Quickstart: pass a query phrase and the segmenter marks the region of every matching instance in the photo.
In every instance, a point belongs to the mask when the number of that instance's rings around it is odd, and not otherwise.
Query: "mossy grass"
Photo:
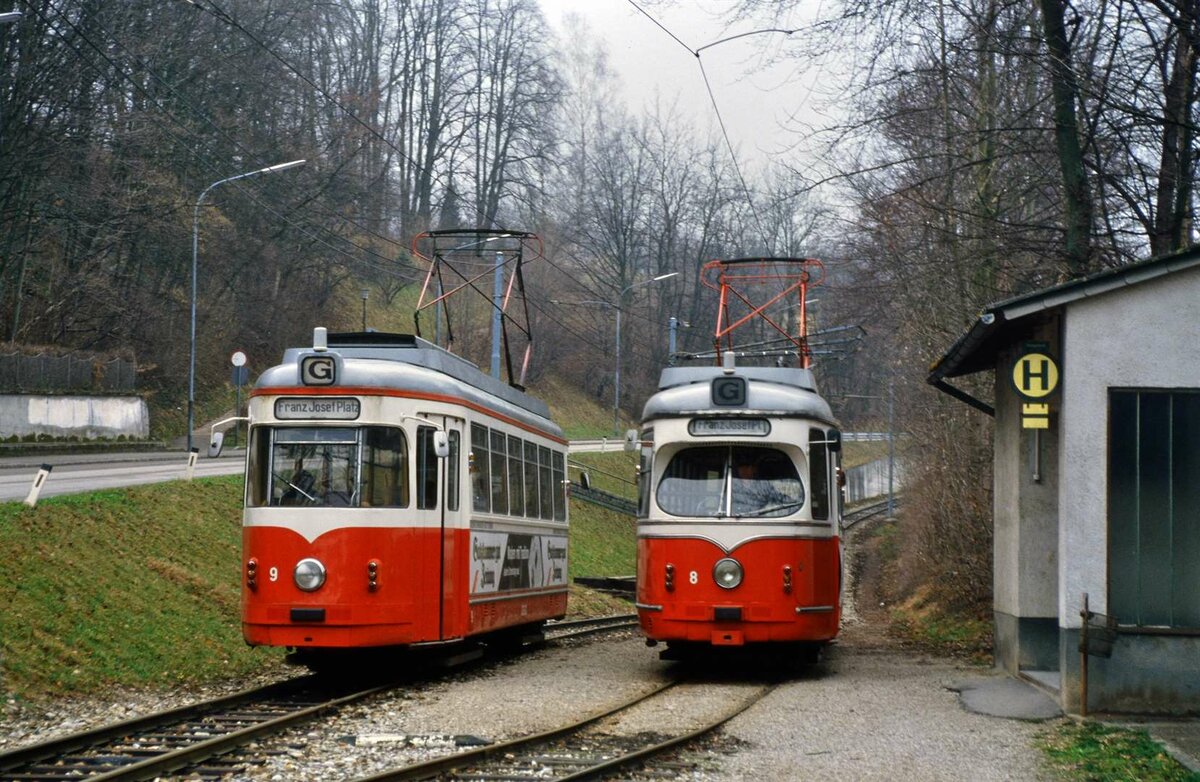
[[[1064,780],[1086,780],[1090,782],[1200,782],[1200,775],[1190,771],[1167,753],[1164,747],[1143,731],[1123,729],[1093,721],[1061,723],[1039,736],[1039,743],[1051,764]]]

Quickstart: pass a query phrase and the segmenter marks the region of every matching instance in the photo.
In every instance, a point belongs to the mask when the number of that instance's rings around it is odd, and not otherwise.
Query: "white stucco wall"
[[[76,437],[87,439],[124,437],[145,440],[149,434],[149,416],[146,402],[139,397],[113,397],[26,395],[0,395],[0,439],[15,436],[43,435],[59,438]]]
[[[1082,593],[1088,592],[1092,610],[1107,614],[1107,507],[1108,393],[1110,388],[1200,388],[1200,269],[1193,268],[1066,306],[1061,362],[1063,367],[1059,500],[1060,525],[1059,614],[1061,627],[1079,628]]]

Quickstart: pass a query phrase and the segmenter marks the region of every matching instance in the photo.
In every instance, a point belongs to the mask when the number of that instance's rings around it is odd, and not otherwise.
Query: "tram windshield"
[[[395,427],[258,427],[251,431],[248,501],[249,506],[342,506],[407,507],[409,499],[407,442],[403,430]]]
[[[732,518],[768,518],[789,516],[803,507],[805,500],[804,488],[796,468],[790,457],[778,449],[748,446],[706,446],[682,449],[672,457],[658,485],[656,499],[663,511],[674,516]]]

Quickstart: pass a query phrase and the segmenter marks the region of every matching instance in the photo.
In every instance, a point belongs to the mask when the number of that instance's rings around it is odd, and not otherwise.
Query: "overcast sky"
[[[795,159],[794,153],[783,151],[798,140],[796,135],[780,128],[797,112],[805,122],[823,124],[820,95],[813,93],[811,80],[788,65],[772,65],[770,61],[789,45],[788,36],[773,33],[749,36],[705,50],[701,55],[721,113],[744,168],[761,170],[768,160]],[[699,129],[717,128],[716,117],[696,58],[626,0],[539,0],[550,24],[561,36],[564,16],[574,12],[586,20],[594,36],[603,43],[610,56],[610,64],[620,79],[629,108],[637,114],[655,99],[656,92],[667,105],[678,97],[680,110],[690,113]],[[728,0],[689,0],[653,5],[637,2],[692,49],[696,49],[722,38],[766,26],[744,23],[732,26],[718,14],[733,4]],[[801,27],[806,20],[798,15],[782,27]]]

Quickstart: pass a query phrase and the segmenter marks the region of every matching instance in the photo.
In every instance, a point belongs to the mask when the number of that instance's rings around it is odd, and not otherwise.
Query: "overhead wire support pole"
[[[279,164],[221,179],[209,185],[200,193],[194,208],[191,280],[189,372],[187,411],[187,450],[191,452],[193,444],[195,393],[196,333],[198,263],[198,240],[200,209],[206,196],[217,187],[223,184],[260,175],[273,173],[305,165],[307,161],[303,158],[285,163]]]

